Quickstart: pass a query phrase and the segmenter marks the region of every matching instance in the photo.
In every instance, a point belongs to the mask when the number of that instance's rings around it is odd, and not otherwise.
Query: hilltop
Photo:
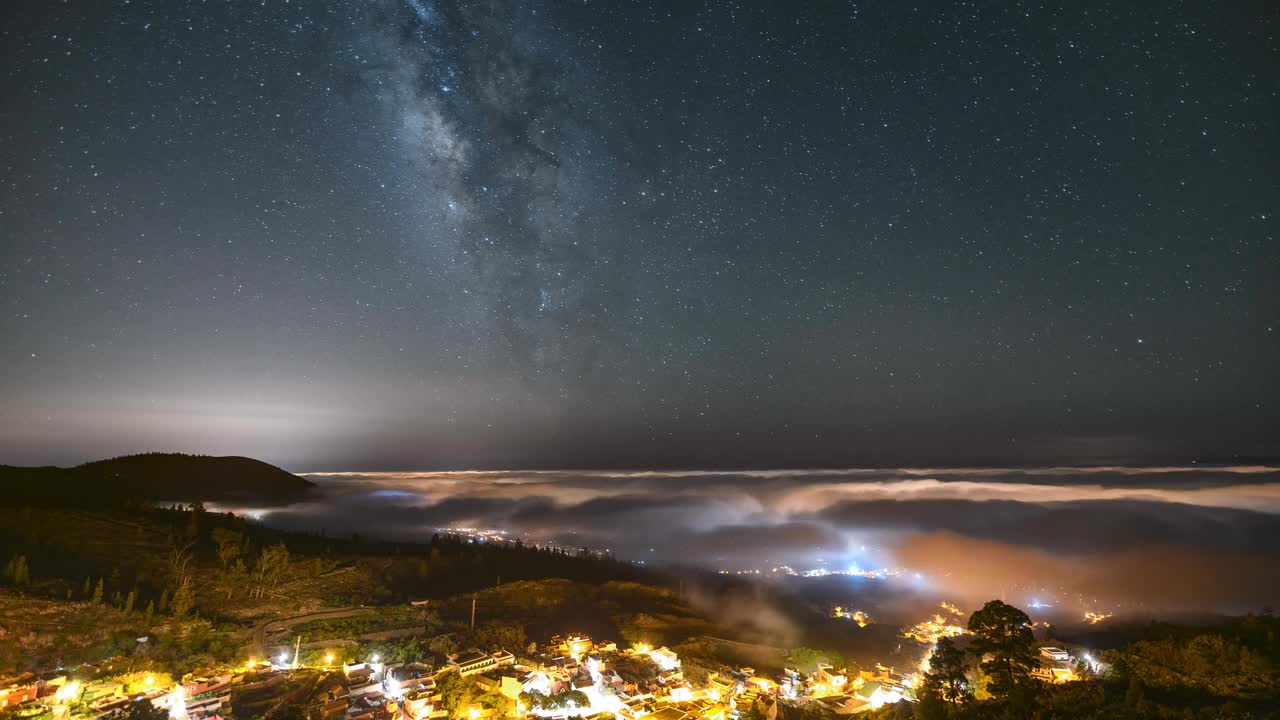
[[[273,465],[251,458],[235,456],[220,457],[169,453],[145,453],[92,462],[69,468],[0,466],[0,484],[10,502],[50,505],[116,504],[146,501],[220,501],[285,502],[301,498],[314,484]]]

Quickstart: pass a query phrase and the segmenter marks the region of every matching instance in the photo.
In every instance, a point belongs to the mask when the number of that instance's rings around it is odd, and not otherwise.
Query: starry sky
[[[1280,456],[1280,13],[1273,2],[672,2],[399,0],[62,3],[16,0],[3,8],[0,140],[0,462],[65,464],[145,449],[253,455],[296,470],[545,467],[797,467],[933,463],[1067,463],[1222,460]]]

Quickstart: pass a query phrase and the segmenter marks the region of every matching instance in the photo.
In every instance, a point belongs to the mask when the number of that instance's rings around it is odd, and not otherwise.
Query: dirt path
[[[293,626],[317,620],[345,618],[373,612],[374,608],[359,606],[340,608],[331,610],[317,611],[271,620],[261,624],[253,629],[250,642],[251,652],[261,655],[265,649],[265,637],[270,632],[287,629]]]

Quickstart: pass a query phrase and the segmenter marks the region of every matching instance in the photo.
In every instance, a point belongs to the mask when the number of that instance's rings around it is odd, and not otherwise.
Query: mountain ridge
[[[54,466],[28,467],[0,465],[0,488],[10,499],[37,504],[131,503],[165,501],[197,502],[216,501],[286,502],[299,499],[316,486],[312,482],[261,460],[240,456],[216,456],[153,452],[115,457],[65,468]]]

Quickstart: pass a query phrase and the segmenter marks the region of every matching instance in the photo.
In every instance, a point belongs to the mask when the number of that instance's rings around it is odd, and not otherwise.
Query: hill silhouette
[[[220,457],[169,453],[148,453],[101,460],[69,468],[0,466],[0,490],[10,501],[39,505],[52,505],[135,504],[148,501],[233,501],[279,503],[300,499],[314,484],[282,469],[252,458],[233,456]]]

